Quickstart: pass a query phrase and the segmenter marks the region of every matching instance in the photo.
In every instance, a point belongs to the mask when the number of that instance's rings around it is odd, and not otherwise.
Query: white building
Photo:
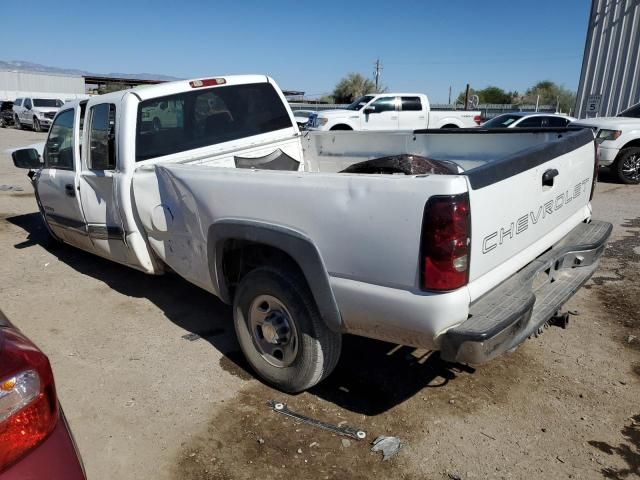
[[[640,101],[640,0],[592,0],[587,36],[580,80],[576,102],[576,116],[580,118],[599,116],[612,116]]]
[[[79,98],[87,98],[85,91],[85,79],[81,76],[64,75],[33,72],[7,71],[0,71],[0,100],[8,100],[12,101],[20,97],[30,96],[35,97],[45,97],[58,98],[64,101]]]

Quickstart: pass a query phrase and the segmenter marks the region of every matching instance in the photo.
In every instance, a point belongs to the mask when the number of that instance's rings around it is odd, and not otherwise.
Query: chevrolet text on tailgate
[[[553,318],[596,269],[612,225],[590,219],[597,161],[591,129],[417,130],[413,132],[300,132],[280,89],[269,76],[249,75],[179,81],[113,93],[62,106],[53,123],[42,156],[30,148],[13,152],[15,166],[29,169],[40,211],[53,238],[153,275],[173,271],[233,306],[233,319],[241,348],[256,373],[273,386],[292,393],[307,389],[329,375],[338,361],[344,332],[439,351],[445,360],[480,364],[512,349]]]

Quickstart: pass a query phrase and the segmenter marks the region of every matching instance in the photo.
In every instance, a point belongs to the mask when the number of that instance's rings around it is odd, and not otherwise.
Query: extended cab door
[[[362,114],[362,122],[361,126],[362,130],[397,130],[399,125],[397,97],[391,96],[384,96],[375,100],[364,108]]]
[[[419,96],[403,96],[400,100],[399,129],[404,130],[415,130],[423,128],[427,128],[426,111],[425,106]]]
[[[116,194],[117,178],[123,174],[118,167],[116,137],[118,129],[118,110],[116,104],[97,99],[88,103],[87,107],[79,183],[82,206],[87,226],[87,232],[97,254],[127,265],[137,266],[126,243],[126,234],[120,212]]]
[[[45,218],[53,233],[66,242],[92,252],[92,245],[87,235],[86,226],[79,201],[78,188],[78,179],[80,142],[79,127],[81,108],[78,104],[75,108],[63,109],[56,118],[50,130],[44,149],[44,168],[40,170],[35,181],[36,190]]]

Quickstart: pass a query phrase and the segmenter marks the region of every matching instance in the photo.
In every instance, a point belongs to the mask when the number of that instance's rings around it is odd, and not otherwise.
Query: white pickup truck
[[[270,77],[254,75],[180,81],[111,93],[61,107],[46,141],[42,159],[33,148],[12,152],[15,166],[29,170],[41,214],[53,238],[150,274],[172,271],[233,305],[234,324],[241,348],[252,367],[265,381],[288,392],[302,391],[331,373],[340,356],[342,334],[349,333],[440,351],[445,360],[479,364],[515,347],[544,325],[594,272],[612,225],[591,219],[590,199],[594,191],[595,147],[591,129],[515,129],[493,133],[476,129],[403,132],[300,132],[281,91]],[[152,114],[162,105],[177,115],[158,126]]]
[[[640,104],[637,104],[613,117],[601,117],[591,118],[575,121],[571,125],[592,128],[596,133],[596,141],[599,145],[599,160],[601,166],[610,167],[620,181],[627,184],[640,184]]]
[[[410,131],[429,128],[456,128],[475,127],[481,124],[481,111],[451,110],[445,111],[431,110],[429,101],[426,95],[414,93],[384,93],[365,95],[357,99],[350,105],[343,109],[321,111],[309,118],[307,129],[323,131],[336,130],[406,130]]]

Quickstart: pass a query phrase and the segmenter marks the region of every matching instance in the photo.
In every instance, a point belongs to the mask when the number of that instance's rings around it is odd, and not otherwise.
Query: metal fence
[[[482,120],[487,120],[503,113],[528,111],[532,112],[536,110],[536,105],[497,104],[481,104],[476,108],[471,110],[481,111]],[[345,108],[348,104],[330,104],[307,102],[289,102],[293,111],[302,110],[319,111]],[[465,110],[461,105],[437,104],[431,104],[431,110]],[[556,105],[538,105],[537,112],[551,113],[556,112]]]

